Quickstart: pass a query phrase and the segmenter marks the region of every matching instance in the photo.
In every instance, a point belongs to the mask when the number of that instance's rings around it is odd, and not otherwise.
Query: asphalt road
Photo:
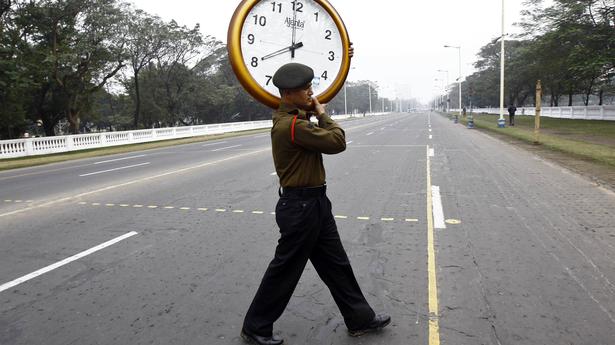
[[[440,344],[615,345],[615,195],[568,171],[480,133],[463,128],[436,114],[396,114],[343,122],[349,142],[347,152],[325,158],[330,196],[342,238],[360,284],[375,310],[390,312],[394,322],[382,332],[358,338],[348,338],[342,318],[326,288],[309,264],[290,303],[275,329],[291,344]],[[275,248],[278,232],[273,214],[278,187],[267,133],[208,142],[76,161],[0,173],[0,345],[27,344],[243,344],[239,337],[241,322]],[[429,258],[435,260],[435,270],[429,271]],[[427,216],[433,208],[433,224]]]

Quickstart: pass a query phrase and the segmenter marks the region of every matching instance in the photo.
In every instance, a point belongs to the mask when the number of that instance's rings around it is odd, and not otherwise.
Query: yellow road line
[[[164,209],[173,209],[176,207],[172,206],[165,206]]]
[[[427,187],[426,191],[427,197],[427,209],[428,231],[428,281],[429,303],[429,345],[439,345],[440,343],[439,327],[438,300],[437,280],[436,271],[436,261],[434,243],[434,231],[431,186],[431,166],[430,153],[429,155],[430,148],[427,146]]]
[[[264,214],[264,212],[262,211],[252,211],[252,214]]]
[[[341,215],[336,215],[335,218],[340,219],[346,219],[349,217]]]
[[[181,207],[180,210],[191,210],[191,208],[189,207]]]
[[[407,222],[418,222],[418,219],[413,219],[409,218],[404,220]]]
[[[147,207],[150,209],[156,209],[159,207],[155,205],[151,205]]]
[[[244,211],[242,210],[234,210],[233,213],[244,213]]]
[[[208,211],[208,208],[198,208],[199,211]]]
[[[219,212],[226,212],[226,210],[224,209],[217,209],[214,211]]]
[[[358,220],[370,220],[370,217],[357,217]]]
[[[396,219],[392,218],[381,218],[381,221],[393,221]]]
[[[142,205],[133,205],[134,208],[141,208],[144,206]]]

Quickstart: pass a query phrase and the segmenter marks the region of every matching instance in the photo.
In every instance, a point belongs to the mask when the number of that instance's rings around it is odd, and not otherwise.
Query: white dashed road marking
[[[440,193],[440,186],[432,186],[432,203],[433,207],[434,227],[438,229],[445,229],[446,225],[444,219],[442,201]]]
[[[217,149],[210,151],[212,152],[216,152],[220,151],[234,148],[240,147],[243,145],[233,145],[235,146],[231,146]]]
[[[147,163],[144,163],[128,166],[101,171],[85,174],[79,175],[79,177],[83,177],[101,174],[105,173],[110,172],[128,169],[147,165],[152,164],[149,162],[145,162]]]
[[[104,243],[95,247],[53,264],[36,271],[7,283],[0,285],[0,293],[25,282],[44,274],[77,260],[84,257],[94,253],[128,238],[134,236],[138,234],[137,232],[130,232],[126,234]]]
[[[222,142],[218,142],[202,145],[202,147],[206,147],[218,145],[227,143],[227,141],[220,141]]]
[[[137,155],[139,156],[134,156],[122,158],[110,160],[95,162],[97,163],[92,163],[95,165],[107,163],[119,161],[131,159],[137,158],[141,158],[147,156],[145,155]]]

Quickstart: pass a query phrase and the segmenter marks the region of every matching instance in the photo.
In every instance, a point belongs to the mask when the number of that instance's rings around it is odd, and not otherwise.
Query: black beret
[[[314,73],[313,69],[305,65],[297,63],[289,63],[279,68],[275,73],[273,77],[273,83],[277,88],[289,90],[292,89],[296,89],[304,87],[311,83],[314,78]]]

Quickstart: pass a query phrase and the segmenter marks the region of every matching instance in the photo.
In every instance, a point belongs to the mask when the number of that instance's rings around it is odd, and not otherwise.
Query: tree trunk
[[[555,107],[556,102],[555,101],[555,94],[554,96],[553,92],[551,92],[551,104],[550,102],[551,107]]]
[[[69,123],[69,130],[71,134],[79,134],[80,125],[80,121],[79,112],[76,112],[72,110],[68,110],[68,116],[67,116]]]
[[[593,77],[592,80],[591,80],[588,88],[585,93],[586,98],[585,96],[584,102],[585,106],[588,106],[590,97],[592,93],[594,83],[595,79]]]
[[[599,105],[602,106],[603,104],[604,89],[602,87],[599,92]]]
[[[135,104],[134,123],[134,129],[138,129],[138,125],[140,116],[140,92],[139,75],[139,71],[135,69],[134,73],[135,83],[135,92],[136,100]]]
[[[569,100],[568,105],[570,108],[573,104],[573,93],[571,89],[569,92]]]

